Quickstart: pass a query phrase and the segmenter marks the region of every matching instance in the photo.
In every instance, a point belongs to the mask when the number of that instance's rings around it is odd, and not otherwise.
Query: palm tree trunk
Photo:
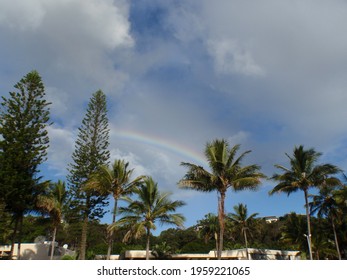
[[[246,252],[247,260],[249,260],[249,258],[248,245],[247,238],[246,229],[242,230],[244,231],[244,241],[245,239]]]
[[[223,246],[223,242],[225,223],[225,218],[224,220],[225,214],[224,204],[225,198],[225,192],[220,192],[220,195],[218,199],[218,217],[220,226],[219,239],[219,244],[217,254],[217,259],[220,260],[221,260],[222,256]]]
[[[55,247],[55,243],[57,228],[57,226],[55,226],[53,232],[52,242],[51,247],[51,253],[50,260],[53,260],[54,253]]]
[[[335,224],[333,218],[331,218],[332,225],[333,229],[335,242],[336,248],[338,255],[339,260],[341,260],[341,254],[340,252],[338,240],[336,230]]]
[[[146,260],[149,260],[149,256],[150,240],[150,229],[147,229],[147,235],[146,250]]]
[[[109,232],[108,241],[108,247],[107,256],[107,260],[110,260],[110,258],[112,250],[113,244],[113,240],[114,230],[112,230]],[[113,225],[116,221],[116,219],[117,205],[118,199],[115,198],[114,208],[113,210],[112,223]]]
[[[87,237],[88,223],[88,215],[86,212],[83,222],[82,229],[81,242],[80,249],[79,260],[85,260],[86,252]]]
[[[216,251],[218,254],[219,248],[219,242],[218,233],[215,233],[214,235],[216,246]],[[215,252],[215,257],[217,257],[216,254]]]
[[[304,189],[305,201],[306,214],[307,220],[307,224],[308,236],[307,234],[308,245],[310,260],[312,260],[313,259],[312,254],[312,244],[311,233],[310,216],[309,208],[308,197],[308,193],[307,189],[308,188]]]

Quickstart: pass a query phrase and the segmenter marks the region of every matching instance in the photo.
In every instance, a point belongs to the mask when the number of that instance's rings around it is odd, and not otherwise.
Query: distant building
[[[267,222],[265,223],[270,223],[277,222],[279,220],[278,217],[274,216],[267,216],[262,218]]]
[[[249,255],[251,260],[300,260],[300,251],[288,251],[280,250],[262,249],[248,248]],[[173,260],[208,260],[217,259],[217,251],[211,251],[208,253],[194,253],[174,254],[170,255]],[[116,260],[120,259],[131,260],[140,260],[146,258],[146,250],[130,250],[121,255],[112,255],[110,259]],[[222,259],[229,260],[247,260],[246,249],[237,249],[235,250],[226,250],[222,252]],[[105,259],[107,256],[98,255],[95,259]],[[155,259],[151,253],[150,255],[150,259]]]

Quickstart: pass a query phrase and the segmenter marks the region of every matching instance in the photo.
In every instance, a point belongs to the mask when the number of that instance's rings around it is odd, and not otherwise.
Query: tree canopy
[[[31,71],[18,82],[14,87],[16,91],[11,92],[9,97],[2,96],[2,100],[0,110],[0,164],[1,168],[0,185],[0,197],[4,197],[6,210],[12,213],[15,219],[15,227],[12,240],[13,245],[16,236],[18,223],[20,232],[23,216],[24,214],[33,210],[38,196],[43,191],[43,186],[40,182],[42,178],[39,175],[39,167],[47,158],[47,151],[49,144],[49,140],[47,128],[50,124],[50,112],[49,107],[50,103],[45,100],[45,89],[41,77],[37,71]]]

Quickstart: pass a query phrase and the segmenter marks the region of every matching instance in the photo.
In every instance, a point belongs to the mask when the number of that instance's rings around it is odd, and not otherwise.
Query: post
[[[306,237],[308,245],[309,252],[310,258],[310,260],[313,260],[312,253],[311,243],[310,240],[311,234],[308,235],[304,234],[305,238]]]

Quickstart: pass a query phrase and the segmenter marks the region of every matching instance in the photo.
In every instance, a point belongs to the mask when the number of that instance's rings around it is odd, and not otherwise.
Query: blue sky
[[[186,226],[190,226],[209,212],[216,212],[217,198],[216,193],[206,194],[178,189],[176,184],[186,171],[178,164],[182,161],[192,162],[203,155],[205,143],[216,138],[227,138],[232,145],[241,143],[241,151],[252,150],[243,163],[261,165],[264,173],[270,176],[275,172],[274,163],[287,165],[285,153],[291,153],[295,145],[303,145],[308,148],[312,147],[323,153],[322,162],[331,162],[347,170],[346,149],[347,129],[345,125],[347,97],[347,38],[344,33],[347,22],[347,2],[337,0],[326,1],[320,0],[294,1],[274,0],[257,1],[209,0],[130,1],[124,0],[66,0],[62,1],[44,0],[0,0],[0,92],[5,96],[25,74],[33,69],[38,70],[44,81],[54,123],[49,129],[51,141],[48,160],[42,168],[44,177],[54,180],[65,179],[67,166],[70,162],[78,127],[85,113],[85,108],[92,93],[101,88],[105,92],[108,100],[112,159],[123,158],[129,161],[136,174],[152,175],[162,190],[172,192],[174,199],[182,199],[188,204],[180,210],[187,218]],[[279,216],[292,211],[303,213],[303,194],[267,196],[274,184],[265,180],[257,192],[227,193],[226,209],[230,212],[233,206],[241,202],[247,205],[251,213],[258,212],[260,216],[275,215]],[[111,219],[108,214],[102,221],[106,222]]]

